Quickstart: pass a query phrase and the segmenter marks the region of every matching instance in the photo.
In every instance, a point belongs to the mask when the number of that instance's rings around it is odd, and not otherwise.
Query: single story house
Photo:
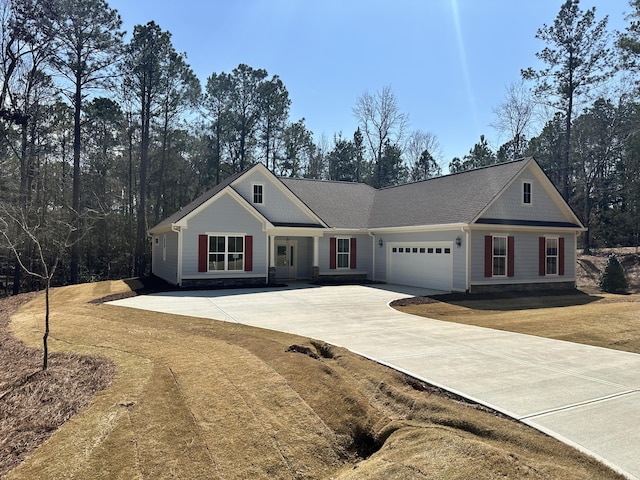
[[[322,282],[372,281],[449,291],[472,292],[511,289],[574,288],[576,277],[576,242],[583,225],[533,158],[525,158],[514,161],[403,185],[379,189],[358,183],[277,177],[260,163],[227,179],[151,229],[153,274],[172,284],[184,286],[241,284],[256,285],[272,284],[299,279]]]

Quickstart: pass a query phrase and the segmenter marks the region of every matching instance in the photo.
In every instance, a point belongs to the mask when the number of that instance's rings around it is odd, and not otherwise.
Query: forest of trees
[[[640,0],[632,0],[627,28],[622,32],[609,31],[606,17],[598,18],[594,9],[581,9],[578,0],[563,3],[552,25],[543,25],[536,34],[547,46],[537,54],[543,68],[522,70],[521,81],[508,87],[504,102],[494,108],[495,128],[509,140],[494,151],[483,135],[464,157],[444,160],[436,134],[411,127],[390,86],[354,99],[353,113],[359,124],[357,131],[317,137],[306,127],[304,119],[291,119],[288,90],[279,75],[241,63],[230,72],[212,72],[202,84],[189,65],[186,55],[175,51],[170,33],[154,22],[136,26],[126,42],[120,15],[103,0],[0,0],[1,43],[0,50],[0,294],[43,287],[43,281],[61,284],[145,275],[150,271],[147,229],[229,176],[261,161],[277,175],[359,182],[381,187],[440,176],[444,165],[453,173],[533,154],[589,230],[581,241],[586,249],[602,246],[638,245],[640,228],[640,93],[636,81],[640,63]]]

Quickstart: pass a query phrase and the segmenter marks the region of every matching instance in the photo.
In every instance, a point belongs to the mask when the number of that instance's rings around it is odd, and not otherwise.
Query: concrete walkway
[[[236,322],[310,337],[343,347],[502,412],[590,454],[632,479],[640,480],[640,355],[531,336],[433,320],[401,313],[388,306],[389,301],[403,297],[433,293],[409,287],[381,286],[329,286],[317,287],[298,285],[286,288],[175,292],[129,298],[110,303],[115,305]]]

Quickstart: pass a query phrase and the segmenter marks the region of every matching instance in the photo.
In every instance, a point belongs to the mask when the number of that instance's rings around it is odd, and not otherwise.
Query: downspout
[[[176,282],[177,286],[182,287],[182,237],[183,237],[182,233],[182,229],[178,226],[172,225],[171,228],[172,231],[178,234],[177,251],[177,261]]]
[[[374,233],[368,231],[368,235],[372,237],[372,282],[376,282],[375,276],[376,254],[375,255],[376,249],[376,238]]]

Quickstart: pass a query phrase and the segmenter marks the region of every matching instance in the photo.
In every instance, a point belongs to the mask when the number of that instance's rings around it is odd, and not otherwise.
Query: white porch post
[[[275,267],[275,236],[270,234],[269,239],[269,265],[270,269]]]
[[[318,267],[319,267],[319,237],[313,237],[313,265],[311,266]]]
[[[312,281],[316,282],[319,278],[319,237],[315,236],[313,238],[313,254],[312,277]]]

